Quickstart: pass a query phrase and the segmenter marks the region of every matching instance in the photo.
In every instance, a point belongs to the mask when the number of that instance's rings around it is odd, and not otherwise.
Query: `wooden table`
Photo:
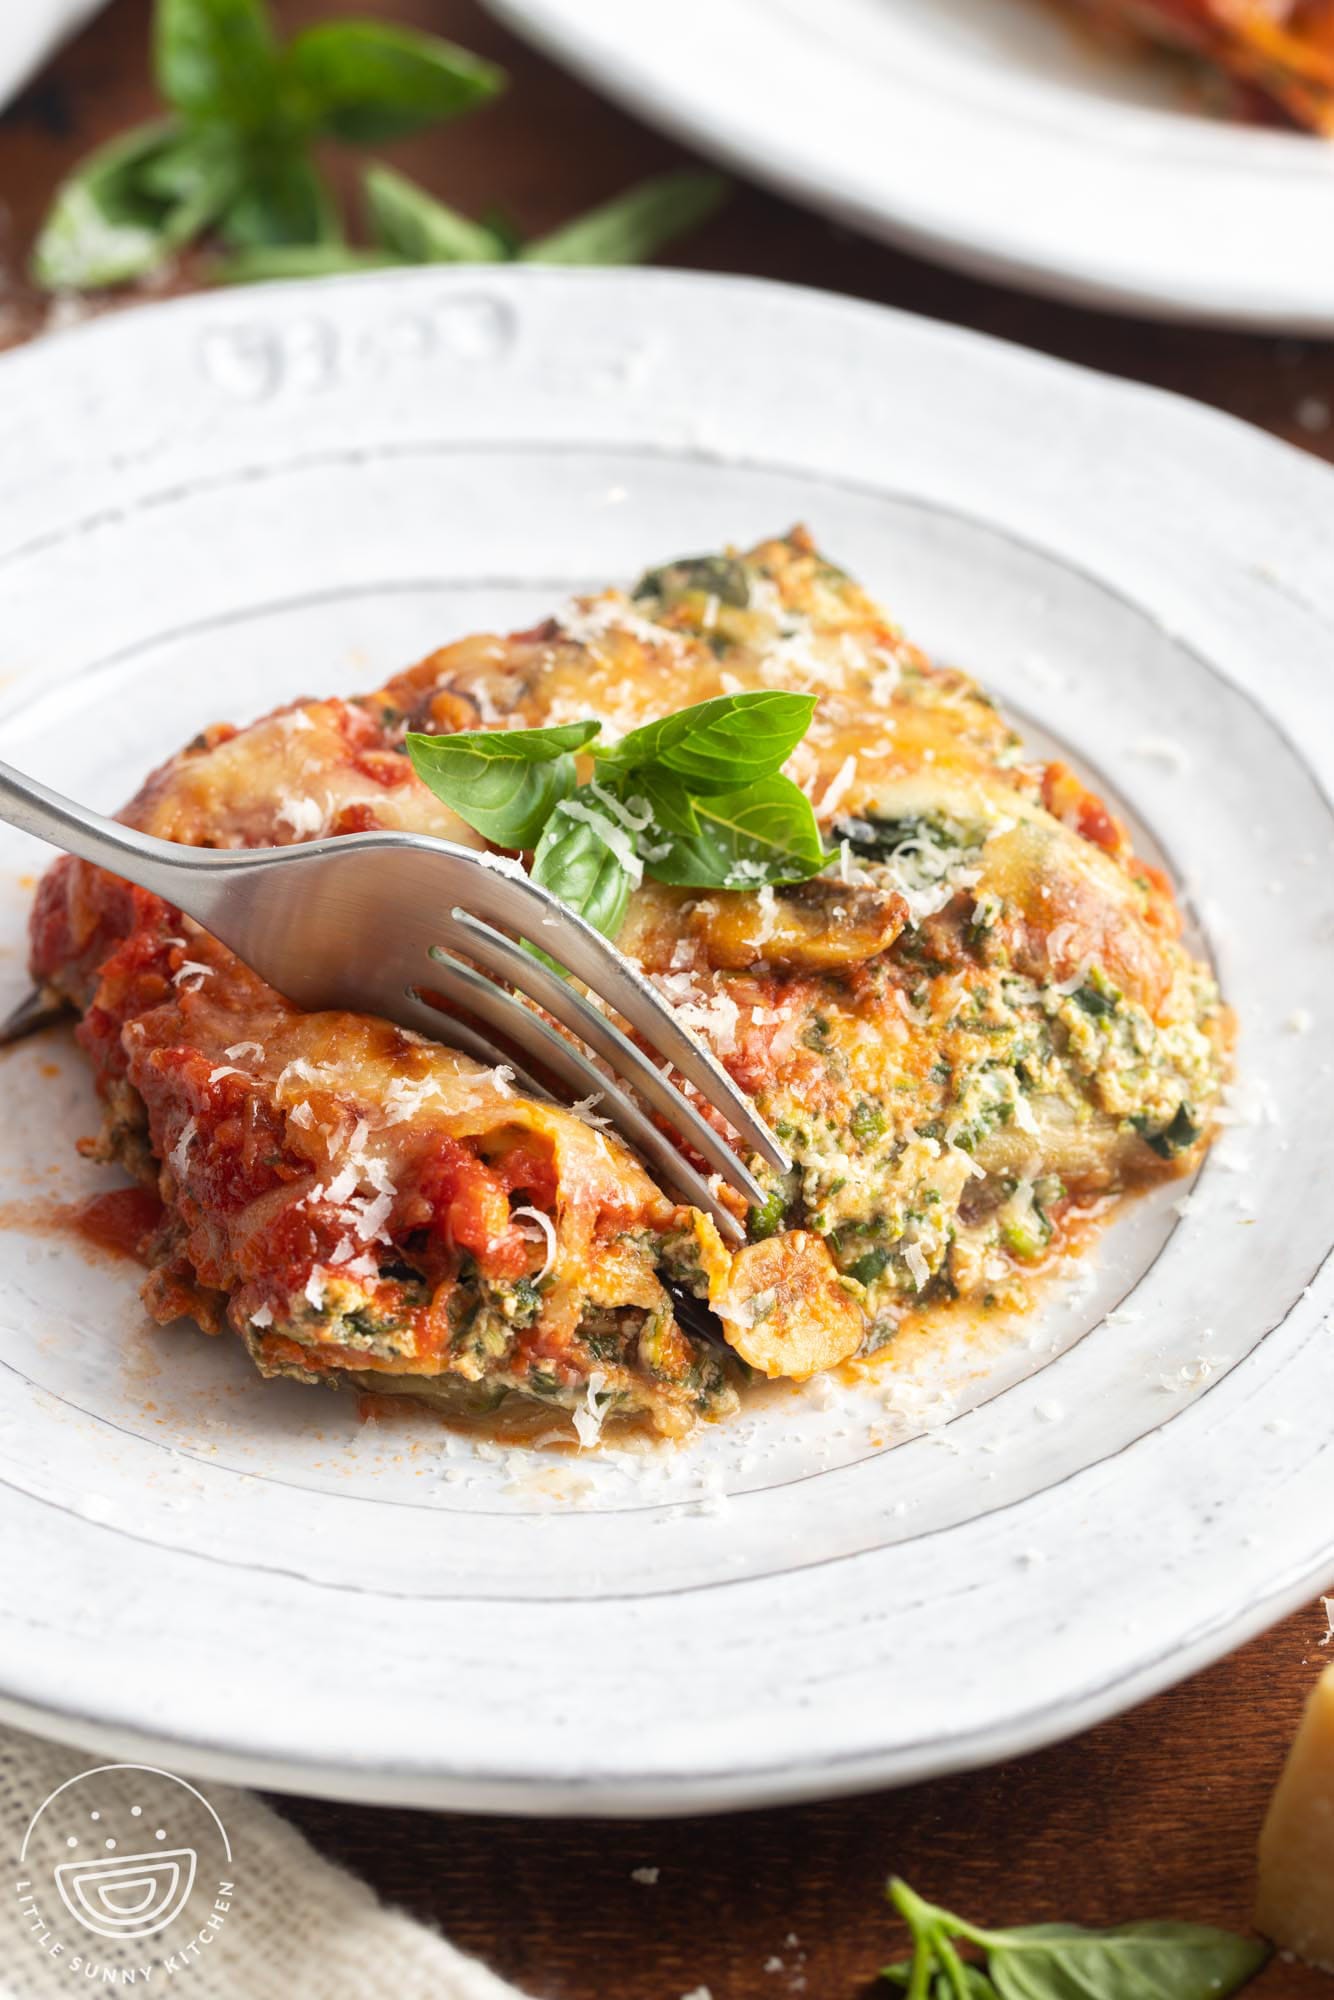
[[[1318,1604],[1172,1692],[1067,1744],[987,1771],[861,1799],[712,1820],[643,1823],[543,1822],[379,1810],[292,1799],[278,1802],[318,1846],[537,1994],[565,2000],[674,2000],[704,1985],[715,2000],[847,2000],[876,1991],[876,1969],[902,1945],[880,1894],[890,1870],[982,1923],[1074,1919],[1097,1923],[1161,1914],[1245,1926],[1250,1903],[1254,1844],[1265,1801],[1321,1654],[1327,1623]],[[1052,305],[954,275],[864,240],[745,186],[724,213],[682,248],[676,262],[821,285],[968,325],[1092,366],[1194,395],[1334,460],[1334,349],[1321,343],[1151,325]],[[435,27],[506,66],[509,95],[465,123],[396,149],[395,158],[428,185],[473,212],[497,202],[534,233],[679,158],[676,148],[602,102],[496,27],[473,0],[278,0],[285,26],[332,14],[374,12]],[[12,277],[58,177],[83,150],[151,110],[146,60],[150,0],[117,0],[0,121],[0,346],[40,331],[49,309]],[[1322,1977],[1275,1962],[1253,1990],[1269,1999],[1334,1993]],[[631,1878],[639,1867],[661,1871],[653,1886]],[[985,1634],[961,1634],[961,1643],[985,1647]]]

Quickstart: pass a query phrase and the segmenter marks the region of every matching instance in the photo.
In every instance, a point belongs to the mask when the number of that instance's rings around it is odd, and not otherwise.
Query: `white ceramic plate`
[[[1171,317],[1310,332],[1334,330],[1334,143],[1205,117],[1164,62],[1152,57],[1113,57],[1077,32],[1040,0],[528,0],[486,0],[494,13],[643,116],[778,189],[922,254],[1065,299]]]
[[[1038,1744],[1136,1700],[1280,1615],[1334,1572],[1334,1341],[1329,1338],[1331,834],[1334,476],[1219,415],[936,326],[813,293],[672,275],[420,272],[160,305],[48,341],[0,365],[0,749],[19,765],[107,809],[200,724],[315,690],[361,687],[476,624],[524,624],[574,587],[634,575],[645,562],[807,522],[934,650],[975,670],[1097,776],[1179,873],[1240,1020],[1241,1116],[1179,1214],[1180,1185],[1136,1203],[1090,1265],[1007,1344],[944,1358],[930,1377],[783,1393],[676,1452],[569,1459],[479,1452],[422,1417],[362,1426],[349,1399],[255,1378],[235,1341],[145,1327],[131,1267],[86,1260],[28,1204],[100,1186],[73,1146],[96,1122],[90,1083],[65,1041],[44,1038],[2,1058],[0,1208],[0,1709],[53,1734],[296,1789],[538,1811],[644,1812],[741,1805],[921,1776]],[[10,834],[0,844],[0,1003],[20,991],[33,844]]]

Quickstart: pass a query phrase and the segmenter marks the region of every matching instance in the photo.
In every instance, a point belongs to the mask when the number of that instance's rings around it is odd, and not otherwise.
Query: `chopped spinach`
[[[853,1136],[863,1142],[877,1138],[882,1135],[886,1127],[884,1108],[874,1099],[861,1099],[854,1107],[849,1120],[849,1127]]]
[[[1149,1147],[1164,1159],[1172,1159],[1193,1146],[1200,1137],[1202,1129],[1195,1120],[1190,1106],[1183,1101],[1168,1124],[1154,1129],[1150,1119],[1143,1115],[1132,1118],[1131,1122]]]
[[[862,1285],[868,1287],[875,1283],[884,1273],[891,1261],[892,1253],[887,1247],[877,1246],[866,1252],[849,1267],[849,1275]]]
[[[750,604],[749,578],[745,565],[736,558],[714,555],[684,558],[645,573],[633,591],[635,600],[656,599],[668,608],[693,593],[716,598],[723,604],[743,610]]]
[[[753,1241],[777,1234],[782,1229],[786,1218],[787,1198],[782,1188],[774,1188],[767,1195],[762,1205],[751,1210],[748,1222],[748,1234]]]
[[[1116,1007],[1116,997],[1100,990],[1090,983],[1086,983],[1075,991],[1072,997],[1077,1005],[1086,1013],[1096,1018],[1105,1017],[1114,1014]]]
[[[969,849],[980,845],[986,829],[970,826],[945,814],[916,814],[889,816],[866,814],[836,822],[833,828],[833,839],[847,843],[857,853],[868,860],[888,860],[903,848],[917,843],[939,849]]]

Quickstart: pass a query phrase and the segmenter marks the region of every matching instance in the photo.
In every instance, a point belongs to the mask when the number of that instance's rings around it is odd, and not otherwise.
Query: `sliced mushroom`
[[[893,891],[850,887],[834,879],[818,879],[772,893],[718,891],[693,906],[686,920],[690,931],[700,942],[709,965],[721,969],[744,969],[759,962],[792,970],[817,971],[863,963],[889,948],[901,933],[909,915],[905,900]]]
[[[729,1344],[747,1363],[767,1376],[804,1380],[849,1358],[861,1344],[866,1324],[864,1314],[842,1282],[824,1240],[811,1233],[794,1230],[744,1247],[734,1258],[726,1280],[710,1299]]]

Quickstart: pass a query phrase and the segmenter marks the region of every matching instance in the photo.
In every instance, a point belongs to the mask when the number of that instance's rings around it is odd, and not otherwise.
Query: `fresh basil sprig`
[[[1049,1924],[1001,1930],[985,1930],[923,1899],[896,1877],[888,1885],[889,1899],[909,1925],[915,1947],[911,1960],[884,1968],[884,1977],[914,2000],[1148,2000],[1148,1996],[1170,1995],[1172,2000],[1221,2000],[1240,1989],[1262,1968],[1271,1953],[1264,1943],[1207,1926],[1168,1922],[1134,1923],[1100,1931],[1069,1924]],[[954,1940],[978,1947],[986,1956],[985,1970],[961,1957]]]
[[[535,847],[531,876],[610,938],[619,930],[631,891],[645,875],[678,886],[745,890],[805,880],[829,861],[809,799],[779,768],[807,730],[815,704],[814,696],[759,689],[715,698],[652,723],[609,746],[593,743],[601,727],[595,720],[543,729],[406,736],[406,747],[418,777],[462,818],[495,845],[517,849]],[[577,786],[573,751],[590,749],[597,766],[589,782]]]
[[[523,245],[505,225],[471,221],[388,168],[372,167],[363,178],[371,245],[350,243],[335,200],[313,156],[317,142],[375,145],[460,116],[496,95],[507,81],[501,69],[434,35],[370,19],[332,20],[311,26],[283,45],[275,32],[267,0],[156,0],[153,41],[154,79],[171,116],[131,130],[85,158],[59,188],[31,256],[32,279],[47,290],[93,290],[142,278],[208,231],[234,252],[218,274],[231,281],[323,274],[401,263],[525,261],[589,263],[636,262],[711,213],[726,192],[719,176],[691,171],[659,176],[549,235]]]
[[[726,197],[728,184],[716,173],[686,168],[640,182],[589,214],[527,243],[503,220],[476,221],[428,193],[404,175],[377,162],[363,174],[364,207],[375,250],[349,244],[342,246],[343,263],[326,256],[320,270],[360,270],[376,264],[439,264],[508,262],[611,265],[640,262],[714,213]],[[227,283],[309,275],[304,244],[292,244],[287,254],[271,248],[259,255],[245,249],[224,264],[219,274]]]
[[[332,139],[357,144],[398,136],[455,117],[494,96],[505,83],[500,69],[437,37],[375,21],[333,21],[314,26],[281,45],[264,0],[156,0],[153,61],[158,90],[175,115],[169,121],[136,129],[81,163],[60,188],[33,251],[33,278],[47,289],[94,289],[143,276],[208,228],[239,247],[342,243],[343,230],[331,195],[310,154],[314,141]]]

